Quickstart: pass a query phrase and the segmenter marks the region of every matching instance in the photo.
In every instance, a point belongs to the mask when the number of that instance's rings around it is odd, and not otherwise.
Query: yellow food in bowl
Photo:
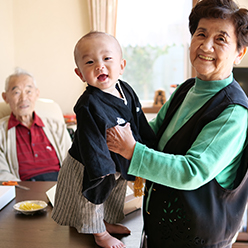
[[[43,208],[43,207],[37,204],[33,203],[25,202],[27,203],[22,203],[19,207],[20,211],[21,210],[29,211],[36,210]]]

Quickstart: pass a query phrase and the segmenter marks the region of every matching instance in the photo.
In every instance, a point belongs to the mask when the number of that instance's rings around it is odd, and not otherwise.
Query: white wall
[[[236,67],[248,67],[248,53],[246,53],[246,54],[239,65]],[[248,8],[248,0],[237,0],[237,2],[241,8],[242,7]]]
[[[6,75],[10,74],[14,65],[14,43],[13,22],[13,1],[11,0],[0,0],[0,56],[1,60],[0,65],[0,92],[2,92],[4,88],[4,82]],[[0,101],[2,100],[0,96]]]
[[[63,113],[72,113],[74,104],[85,88],[85,86],[76,75],[74,71],[75,66],[73,56],[74,47],[79,38],[86,33],[90,31],[88,16],[88,9],[87,0],[0,0],[0,54],[1,58],[0,75],[0,91],[4,91],[4,81],[7,76],[12,73],[15,67],[18,66],[32,73],[36,79],[39,88],[41,92],[41,97],[54,99],[61,106]]]

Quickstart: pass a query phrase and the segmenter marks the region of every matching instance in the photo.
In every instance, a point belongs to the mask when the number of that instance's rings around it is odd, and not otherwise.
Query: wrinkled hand
[[[133,153],[136,142],[132,134],[131,128],[130,127],[130,123],[128,123],[123,127],[118,125],[112,128],[108,129],[107,130],[107,143],[109,150],[119,154],[123,156],[125,158],[129,160],[132,158]]]

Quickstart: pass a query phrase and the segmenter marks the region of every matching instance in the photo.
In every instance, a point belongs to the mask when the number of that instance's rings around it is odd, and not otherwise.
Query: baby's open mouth
[[[108,77],[108,75],[104,74],[102,74],[98,76],[97,79],[101,81],[105,81]]]

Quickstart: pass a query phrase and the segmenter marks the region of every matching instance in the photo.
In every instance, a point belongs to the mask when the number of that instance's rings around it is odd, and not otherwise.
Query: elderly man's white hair
[[[37,87],[36,81],[35,80],[33,76],[34,75],[32,75],[28,72],[21,68],[17,67],[14,72],[14,73],[8,76],[5,81],[5,91],[8,91],[9,85],[9,83],[12,77],[17,77],[22,75],[26,75],[32,78],[32,79],[34,83],[35,87]]]

